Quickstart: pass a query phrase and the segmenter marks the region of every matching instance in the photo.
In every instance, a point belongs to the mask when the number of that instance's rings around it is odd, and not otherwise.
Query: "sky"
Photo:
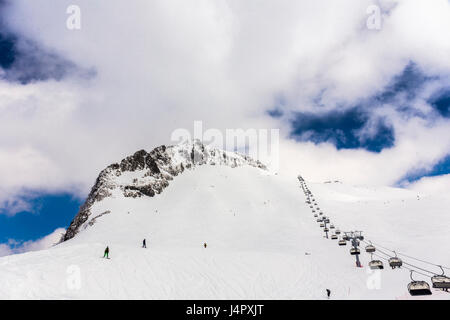
[[[199,0],[194,3],[180,0],[127,1],[109,0],[13,0],[0,0],[0,255],[40,249],[54,242],[76,213],[102,169],[141,149],[150,150],[161,144],[171,144],[171,133],[180,128],[193,129],[194,121],[202,121],[204,127],[225,130],[231,128],[280,129],[279,172],[286,174],[300,174],[311,181],[339,180],[352,184],[400,186],[423,192],[441,192],[450,188],[450,0],[316,0],[247,1],[235,0]],[[66,10],[74,4],[80,11],[80,29],[69,29],[66,24],[72,13]]]

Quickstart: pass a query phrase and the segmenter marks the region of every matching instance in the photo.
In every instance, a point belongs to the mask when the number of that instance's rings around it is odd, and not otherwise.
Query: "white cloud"
[[[66,27],[66,9],[73,1],[16,0],[5,18],[11,28],[84,68],[95,68],[98,75],[90,80],[76,75],[61,82],[49,81],[25,85],[0,82],[0,174],[2,181],[0,202],[20,195],[24,188],[50,191],[61,190],[86,194],[101,169],[141,148],[149,149],[169,141],[171,132],[178,128],[192,128],[194,120],[202,120],[208,129],[281,127],[283,140],[281,146],[283,170],[292,173],[300,171],[312,179],[338,178],[354,183],[391,184],[419,165],[432,165],[447,152],[449,145],[448,122],[426,123],[417,118],[405,120],[391,108],[381,109],[394,124],[396,145],[377,154],[361,150],[337,150],[330,144],[297,143],[288,139],[288,119],[270,119],[264,115],[281,93],[285,98],[285,109],[293,111],[307,111],[339,108],[342,103],[355,103],[379,91],[412,60],[427,72],[444,75],[450,73],[449,2],[444,0],[424,1],[379,1],[382,8],[391,10],[384,18],[380,32],[366,29],[366,9],[373,1],[350,0],[342,1],[196,1],[194,5],[185,1],[93,1],[77,0],[82,12],[82,30],[69,31]],[[320,94],[323,107],[317,107],[316,102]]]
[[[61,239],[61,236],[65,233],[65,229],[63,228],[57,228],[55,231],[48,235],[44,237],[34,241],[27,241],[21,244],[20,248],[19,249],[15,251],[21,252],[36,251],[46,249],[51,247],[58,243]]]
[[[417,181],[408,185],[407,188],[414,190],[421,193],[425,195],[436,194],[447,194],[450,189],[450,174],[446,174],[446,175],[430,177],[424,177]]]
[[[50,234],[34,241],[17,242],[17,241],[11,239],[5,244],[0,244],[0,257],[8,255],[22,253],[32,251],[37,251],[47,249],[53,246],[59,242],[61,238],[65,231],[65,228],[58,228]]]
[[[13,254],[13,253],[10,247],[6,244],[0,244],[0,257],[9,255]]]

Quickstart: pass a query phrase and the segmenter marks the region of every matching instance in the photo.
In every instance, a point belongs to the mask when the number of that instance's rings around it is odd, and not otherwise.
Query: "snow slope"
[[[354,256],[349,255],[349,246],[339,247],[336,240],[325,239],[308,205],[297,178],[273,175],[256,166],[201,165],[186,170],[171,181],[164,191],[152,197],[127,197],[117,189],[110,195],[92,205],[90,219],[108,210],[92,224],[82,228],[74,237],[50,249],[0,258],[0,299],[27,299],[325,299],[325,288],[331,289],[333,299],[411,299],[406,290],[410,273],[404,269],[386,269],[376,273],[367,270],[368,254],[362,253],[361,258],[364,268],[355,268]],[[449,214],[444,209],[450,207],[450,198],[445,195],[427,196],[418,200],[415,192],[401,189],[357,187],[336,183],[307,183],[321,208],[341,230],[363,230],[366,237],[387,247],[448,266],[450,262]],[[414,299],[450,299],[450,294],[434,290],[433,295]],[[110,249],[110,260],[102,259],[103,251],[107,245]],[[147,238],[147,249],[141,248],[142,238]]]

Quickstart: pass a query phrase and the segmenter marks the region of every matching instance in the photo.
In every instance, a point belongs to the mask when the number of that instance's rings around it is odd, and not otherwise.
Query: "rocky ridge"
[[[114,163],[101,171],[85,202],[62,237],[61,241],[66,241],[72,238],[82,229],[92,225],[99,216],[90,219],[91,213],[90,209],[96,203],[110,196],[118,190],[126,197],[152,197],[162,192],[173,178],[187,170],[203,165],[224,165],[234,167],[248,165],[263,169],[267,169],[262,163],[247,156],[210,147],[197,140],[192,142],[188,141],[172,146],[160,146],[149,152],[141,150],[124,159],[119,163]]]

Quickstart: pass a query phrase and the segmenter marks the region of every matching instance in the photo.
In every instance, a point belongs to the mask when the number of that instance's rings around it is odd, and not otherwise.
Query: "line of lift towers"
[[[298,175],[298,179],[306,197],[306,204],[308,204],[316,220],[323,229],[326,239],[331,238],[331,240],[337,240],[339,246],[346,246],[348,241],[351,245],[350,252],[355,258],[357,267],[363,267],[359,258],[361,252],[359,246],[361,241],[364,241],[364,236],[362,235],[362,231],[346,231],[342,232],[331,223],[329,217],[324,216],[316,201],[303,178]],[[410,272],[411,281],[408,285],[408,290],[411,295],[428,295],[432,294],[429,284],[425,281],[415,281],[412,276],[413,270],[409,268]],[[434,288],[447,291],[450,287],[450,278],[448,277],[442,271],[442,275],[434,275],[431,279]],[[366,244],[365,251],[371,255],[371,260],[369,263],[369,268],[375,270],[384,269],[384,263],[380,260],[373,259],[373,253],[376,251],[376,247],[370,242]],[[394,251],[394,256],[392,256],[387,260],[389,265],[392,269],[401,268],[403,264],[403,262]],[[342,238],[338,240],[338,236]]]

